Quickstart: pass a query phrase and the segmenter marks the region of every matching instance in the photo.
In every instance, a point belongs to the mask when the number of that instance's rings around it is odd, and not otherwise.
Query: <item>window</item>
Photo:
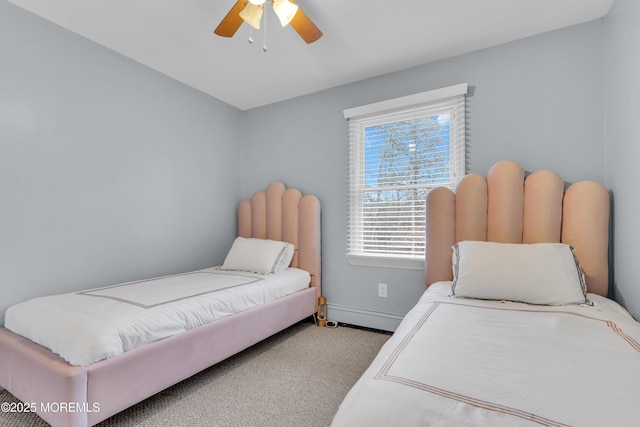
[[[428,191],[439,186],[445,186],[453,189],[465,172],[465,99],[467,83],[346,110],[344,114],[349,121],[348,245],[347,254],[350,264],[405,268],[424,268],[425,244],[425,204]]]

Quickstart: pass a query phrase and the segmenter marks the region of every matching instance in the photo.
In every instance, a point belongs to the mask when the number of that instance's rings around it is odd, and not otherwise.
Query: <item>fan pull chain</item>
[[[262,48],[264,52],[267,52],[267,20],[266,16],[267,16],[266,10],[265,9],[264,18],[264,43],[263,48]]]
[[[253,44],[254,41],[252,35],[252,28],[254,27],[250,26],[249,27],[249,35],[248,42],[251,44]]]

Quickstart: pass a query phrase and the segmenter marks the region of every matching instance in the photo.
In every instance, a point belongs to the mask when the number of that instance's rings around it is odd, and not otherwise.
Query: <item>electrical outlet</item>
[[[387,284],[385,283],[378,283],[378,297],[383,298],[387,298]]]

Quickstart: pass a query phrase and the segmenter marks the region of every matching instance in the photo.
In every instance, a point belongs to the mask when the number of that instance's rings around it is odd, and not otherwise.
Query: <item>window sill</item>
[[[420,270],[425,270],[425,263],[424,259],[413,259],[389,257],[366,256],[352,255],[346,255],[349,265],[360,266],[407,269]]]

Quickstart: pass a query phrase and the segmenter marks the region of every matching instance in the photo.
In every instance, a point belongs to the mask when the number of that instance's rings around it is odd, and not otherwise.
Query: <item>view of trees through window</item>
[[[365,127],[364,176],[362,247],[363,251],[372,255],[378,254],[422,257],[424,253],[425,225],[425,203],[427,194],[430,189],[449,180],[450,114],[441,114]]]
[[[459,84],[343,110],[349,122],[347,257],[349,264],[354,265],[416,269],[424,268],[425,257],[426,199],[430,190],[441,186],[453,190],[466,171],[466,96],[468,84]]]

